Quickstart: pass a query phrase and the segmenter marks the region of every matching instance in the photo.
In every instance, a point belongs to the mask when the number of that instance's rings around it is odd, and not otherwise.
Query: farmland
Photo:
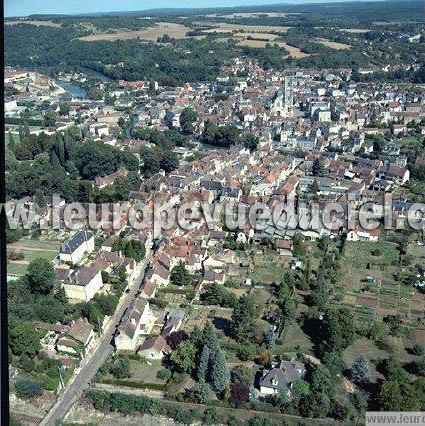
[[[32,25],[39,26],[54,27],[59,28],[63,25],[56,23],[50,20],[28,20],[20,19],[18,20],[11,20],[5,21],[5,25],[29,24]]]
[[[340,29],[340,31],[345,32],[351,33],[354,34],[362,34],[366,33],[370,31],[369,29],[351,28],[349,29]]]
[[[405,323],[415,325],[425,308],[425,294],[416,293],[411,286],[395,279],[395,274],[398,270],[398,255],[395,246],[386,240],[378,243],[359,242],[355,243],[347,243],[343,268],[344,274],[340,281],[344,291],[343,303],[351,308],[359,320],[369,322],[373,320],[380,319],[388,315],[399,314]],[[420,258],[421,251],[417,250],[417,246],[411,245],[408,252],[412,256]]]
[[[171,38],[178,39],[183,39],[190,30],[191,29],[181,24],[164,22],[158,22],[156,26],[150,27],[135,31],[122,31],[118,30],[113,32],[94,34],[78,38],[81,40],[86,41],[91,41],[108,40],[106,41],[122,40],[139,39],[145,41],[157,41],[158,37],[168,34]]]
[[[327,47],[337,50],[351,49],[351,46],[346,44],[336,42],[321,38],[319,38],[315,40],[315,41],[326,46]]]
[[[209,25],[213,27],[204,32],[211,33],[217,32],[220,33],[238,32],[255,33],[267,33],[274,32],[283,33],[287,32],[290,27],[286,26],[272,26],[258,25],[260,26],[252,25],[242,25],[238,24],[220,23],[218,26],[214,23],[201,23],[204,25]]]

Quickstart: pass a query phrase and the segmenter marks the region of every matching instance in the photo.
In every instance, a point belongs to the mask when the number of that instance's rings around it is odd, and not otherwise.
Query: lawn
[[[165,384],[165,379],[160,379],[156,377],[157,372],[163,368],[160,360],[151,360],[149,361],[151,365],[147,364],[138,361],[130,360],[132,376],[129,380],[144,383],[152,383]]]
[[[26,264],[22,264],[10,262],[7,265],[7,273],[11,275],[16,275],[20,276],[25,274],[27,270],[28,265]]]
[[[308,336],[304,332],[301,328],[299,324],[296,323],[289,325],[284,333],[283,339],[281,344],[276,345],[276,352],[279,353],[289,352],[293,352],[297,351],[299,346],[301,352],[312,355],[313,353],[313,344]]]
[[[51,261],[58,255],[58,251],[60,246],[60,242],[30,240],[21,240],[6,246],[9,252],[13,250],[17,252],[23,253],[23,259],[17,262],[10,260],[7,266],[7,270],[9,274],[18,275],[24,275],[27,269],[28,263],[37,258],[43,258]]]

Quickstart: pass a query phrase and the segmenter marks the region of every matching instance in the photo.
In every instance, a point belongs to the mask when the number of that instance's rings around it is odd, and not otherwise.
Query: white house
[[[93,298],[96,293],[103,287],[103,282],[100,269],[92,266],[88,267],[84,266],[73,271],[63,283],[66,296],[72,301],[88,301]]]
[[[164,355],[170,352],[170,349],[168,345],[164,336],[160,335],[158,337],[154,338],[147,339],[140,347],[137,352],[140,355],[144,356],[149,359],[158,360],[162,359]]]
[[[290,395],[292,385],[295,380],[305,377],[306,369],[304,364],[296,361],[281,361],[279,365],[272,365],[272,369],[268,370],[264,370],[259,382],[260,392],[263,395],[274,395],[280,392],[285,392]]]
[[[61,262],[72,264],[77,264],[81,262],[87,255],[93,252],[95,247],[94,234],[89,231],[79,231],[65,242],[61,246],[59,252],[59,257]]]
[[[117,335],[114,340],[116,349],[120,351],[135,351],[136,349],[138,340],[141,334],[149,333],[152,325],[152,314],[149,308],[149,303],[147,299],[139,298],[134,303],[132,307],[126,315],[121,324]]]

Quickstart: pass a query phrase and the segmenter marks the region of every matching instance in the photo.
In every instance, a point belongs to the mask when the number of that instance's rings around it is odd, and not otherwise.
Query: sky
[[[180,8],[187,7],[196,8],[232,6],[253,5],[284,3],[292,4],[313,3],[336,1],[349,1],[347,0],[182,0],[178,2],[174,0],[157,0],[155,1],[143,0],[44,0],[4,0],[4,11],[6,17],[23,16],[27,16],[33,14],[74,14],[117,11],[136,11],[157,8]]]

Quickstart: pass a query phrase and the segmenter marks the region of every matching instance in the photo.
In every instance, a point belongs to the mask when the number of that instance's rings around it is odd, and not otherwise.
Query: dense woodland
[[[137,190],[140,185],[140,179],[138,174],[139,160],[127,149],[119,150],[101,142],[89,140],[82,143],[82,137],[77,128],[71,128],[63,132],[57,132],[54,136],[49,136],[43,133],[37,136],[23,133],[22,142],[16,147],[9,142],[7,153],[7,172],[6,181],[8,198],[17,199],[27,196],[36,196],[39,204],[43,205],[42,197],[54,194],[59,194],[69,202],[77,200],[81,202],[109,202],[125,199],[131,190]],[[100,177],[113,173],[122,167],[126,168],[131,172],[124,178],[118,178],[114,186],[99,190],[93,188],[93,181],[96,177]]]

